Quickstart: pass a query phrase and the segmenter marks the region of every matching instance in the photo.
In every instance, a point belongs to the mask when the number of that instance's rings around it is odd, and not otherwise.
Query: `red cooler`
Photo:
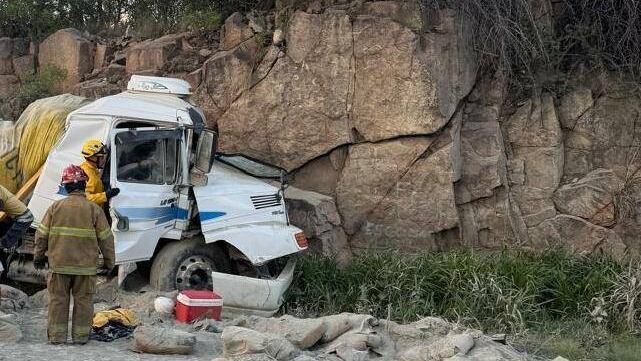
[[[214,292],[205,290],[186,290],[179,293],[176,304],[175,311],[175,315],[177,320],[182,322],[189,323],[197,319],[206,318],[211,318],[216,320],[220,320],[223,303],[223,298]]]

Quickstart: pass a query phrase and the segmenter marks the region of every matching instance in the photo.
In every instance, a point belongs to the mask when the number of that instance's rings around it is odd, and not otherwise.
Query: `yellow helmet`
[[[82,149],[81,154],[86,158],[90,157],[96,154],[103,152],[104,148],[105,145],[99,140],[94,139],[90,139],[84,143]]]

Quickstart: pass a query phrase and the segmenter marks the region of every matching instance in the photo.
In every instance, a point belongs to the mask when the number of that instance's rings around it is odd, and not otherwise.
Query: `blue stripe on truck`
[[[203,222],[217,218],[221,217],[227,214],[224,212],[211,211],[209,212],[200,212],[199,214],[201,221],[202,222]]]

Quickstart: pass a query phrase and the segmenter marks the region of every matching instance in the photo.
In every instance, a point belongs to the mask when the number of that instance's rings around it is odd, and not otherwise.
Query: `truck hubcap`
[[[190,289],[201,289],[212,288],[211,276],[211,272],[215,270],[213,261],[207,256],[196,255],[188,257],[179,265],[176,275],[175,282],[177,290]]]

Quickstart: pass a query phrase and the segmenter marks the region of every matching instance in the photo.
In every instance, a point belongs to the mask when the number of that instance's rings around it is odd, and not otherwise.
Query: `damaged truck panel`
[[[214,162],[212,170],[207,176],[207,185],[193,187],[198,207],[202,233],[207,242],[225,241],[235,247],[253,264],[262,264],[270,260],[292,254],[302,250],[296,242],[295,235],[301,232],[299,228],[288,225],[284,200],[280,193],[280,189],[241,172],[241,171],[219,162]],[[269,243],[264,241],[270,239]]]

